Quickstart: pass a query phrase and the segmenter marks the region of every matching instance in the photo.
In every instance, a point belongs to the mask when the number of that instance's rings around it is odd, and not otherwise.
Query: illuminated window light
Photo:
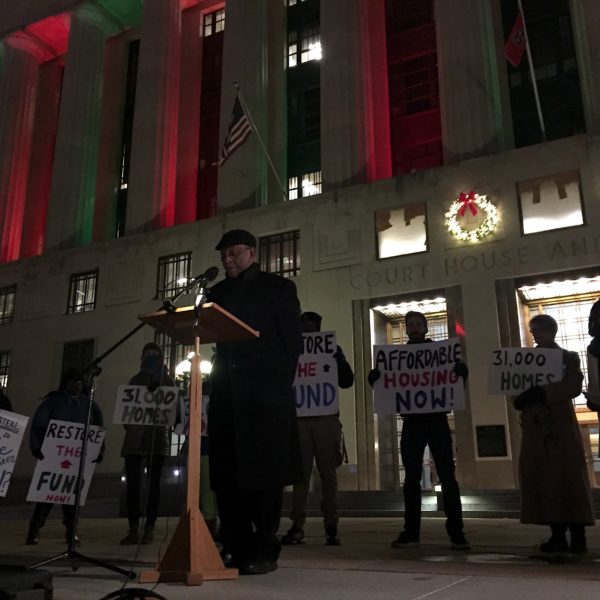
[[[178,477],[180,474],[180,470],[178,469],[174,469],[173,471],[173,475],[176,477]]]

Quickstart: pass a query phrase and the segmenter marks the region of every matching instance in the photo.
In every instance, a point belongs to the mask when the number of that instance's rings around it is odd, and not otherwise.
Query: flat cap
[[[237,245],[244,245],[252,247],[257,247],[257,241],[255,236],[246,230],[240,229],[234,229],[225,233],[215,248],[216,250],[220,250]]]

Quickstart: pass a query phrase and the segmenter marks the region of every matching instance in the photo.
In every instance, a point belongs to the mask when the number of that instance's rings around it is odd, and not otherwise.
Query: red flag
[[[526,37],[523,16],[520,10],[519,12],[504,47],[505,58],[515,67],[519,65],[522,59],[523,52],[525,51]]]

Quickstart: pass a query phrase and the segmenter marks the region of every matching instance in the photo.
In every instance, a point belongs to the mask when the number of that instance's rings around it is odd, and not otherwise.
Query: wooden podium
[[[180,519],[166,551],[154,570],[140,572],[139,583],[182,581],[188,585],[201,585],[204,580],[234,579],[238,577],[238,569],[226,569],[200,511],[200,447],[202,400],[202,378],[200,374],[200,362],[199,345],[205,343],[246,340],[258,337],[259,333],[216,304],[208,303],[200,309],[198,319],[194,307],[177,308],[173,313],[163,310],[139,316],[140,320],[186,345],[194,344],[194,355],[191,362],[190,401],[188,443],[186,509]]]

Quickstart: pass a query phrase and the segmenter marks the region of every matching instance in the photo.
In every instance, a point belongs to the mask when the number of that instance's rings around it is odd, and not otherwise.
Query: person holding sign
[[[583,376],[580,367],[580,361],[577,353],[563,350],[563,378],[559,381],[529,388],[514,399],[514,407],[521,412],[522,442],[519,463],[522,523],[549,525],[552,536],[540,546],[540,551],[551,553],[586,553],[585,525],[594,525],[594,515],[583,444],[572,401],[581,393]],[[560,348],[554,340],[558,329],[557,323],[550,315],[536,315],[528,324],[538,348]],[[570,546],[566,536],[567,528],[570,532]]]
[[[69,369],[63,373],[58,390],[48,393],[32,418],[30,434],[30,449],[34,457],[43,461],[44,456],[41,450],[50,420],[57,420],[78,423],[86,423],[90,399],[85,390],[81,372],[76,369]],[[26,545],[36,545],[39,541],[39,533],[53,507],[53,503],[37,502],[30,520],[26,541]],[[63,515],[63,523],[66,528],[66,540],[68,544],[71,540],[74,526],[75,506],[68,504],[61,504]],[[103,419],[100,407],[93,401],[91,411],[91,425],[103,426]],[[94,462],[100,463],[103,457],[104,445]],[[76,535],[76,544],[80,540]]]
[[[304,544],[304,525],[306,517],[306,506],[313,464],[315,461],[321,482],[321,507],[324,517],[326,545],[339,545],[337,505],[337,470],[343,459],[343,445],[342,428],[338,411],[334,414],[314,416],[298,416],[305,480],[293,486],[292,526],[280,541],[284,545]],[[354,374],[340,347],[331,348],[337,367],[337,382],[340,388],[345,389],[351,387],[354,382]],[[320,332],[322,317],[314,312],[304,312],[300,317],[303,333]]]
[[[302,346],[300,323],[300,308],[295,285],[292,280],[261,271],[256,262],[256,238],[246,230],[231,230],[223,235],[217,246],[227,277],[211,289],[209,298],[260,333],[260,337],[245,341],[217,343],[215,359],[210,377],[211,393],[208,411],[211,488],[215,491],[221,526],[221,541],[231,554],[230,566],[238,567],[241,575],[265,574],[276,569],[281,547],[277,534],[281,516],[283,487],[301,481],[303,477],[298,427],[292,387]]]
[[[452,439],[446,412],[402,414],[403,422],[401,437],[401,455],[405,471],[405,479],[403,488],[405,509],[404,516],[404,529],[390,545],[394,548],[405,548],[418,546],[420,541],[421,505],[421,484],[423,461],[425,446],[429,447],[442,488],[444,510],[446,515],[446,529],[451,541],[451,548],[459,550],[470,550],[470,545],[463,532],[462,507],[459,488],[455,475]],[[424,314],[410,310],[405,316],[405,326],[409,344],[420,344],[433,341],[425,337],[428,330],[427,320]],[[457,361],[453,368],[454,373],[466,380],[468,369],[463,362]],[[382,373],[376,368],[369,373],[368,381],[372,387]]]
[[[169,429],[161,425],[141,425],[125,424],[125,435],[120,455],[125,459],[127,495],[127,511],[129,530],[126,536],[119,543],[123,545],[146,544],[152,543],[155,523],[158,516],[160,501],[160,483],[165,457],[169,456],[170,446]],[[163,351],[159,345],[151,342],[144,345],[142,351],[140,371],[128,381],[130,385],[146,386],[153,393],[160,387],[171,387],[175,385],[164,363]],[[140,524],[140,494],[142,478],[142,468],[145,462],[148,475],[148,487],[146,504],[144,529],[140,540],[139,530]]]
[[[600,413],[600,299],[593,304],[591,309],[588,321],[588,333],[593,338],[587,349],[588,385],[585,394],[587,401],[587,405],[590,410]]]

